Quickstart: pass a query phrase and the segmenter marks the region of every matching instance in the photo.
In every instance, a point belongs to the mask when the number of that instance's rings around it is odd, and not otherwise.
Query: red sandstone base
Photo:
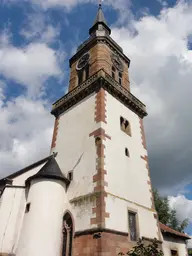
[[[85,256],[89,255],[96,256],[117,256],[119,252],[127,253],[131,248],[133,246],[129,240],[128,236],[126,236],[115,234],[103,232],[100,232],[101,236],[100,238],[95,234],[91,234],[83,235],[79,236],[74,239],[73,248],[73,256]]]

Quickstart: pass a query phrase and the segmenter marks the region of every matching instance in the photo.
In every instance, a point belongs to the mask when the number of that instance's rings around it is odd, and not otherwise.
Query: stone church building
[[[165,255],[186,255],[186,241],[189,237],[182,233],[177,232],[158,222],[158,217],[154,206],[144,130],[143,119],[147,114],[145,105],[130,92],[129,72],[130,60],[123,52],[122,48],[110,37],[111,31],[104,17],[101,4],[99,7],[93,26],[89,30],[89,38],[79,46],[76,53],[70,60],[70,77],[68,93],[53,104],[51,114],[55,116],[55,123],[50,156],[43,159],[23,169],[0,180],[0,256],[80,256],[84,255],[115,256],[120,252],[126,252],[135,245],[137,240],[141,238],[145,241],[151,241],[155,237],[163,248]]]

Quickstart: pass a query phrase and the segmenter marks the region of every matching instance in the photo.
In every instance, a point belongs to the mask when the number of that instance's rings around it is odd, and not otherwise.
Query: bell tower
[[[103,13],[101,3],[99,6],[97,15],[92,27],[91,27],[89,31],[90,37],[78,47],[77,52],[70,60],[70,66],[71,70],[70,77],[69,91],[73,90],[76,87],[86,80],[91,76],[100,70],[103,69],[107,74],[112,75],[112,78],[129,91],[130,87],[128,72],[128,68],[130,64],[130,60],[124,55],[121,47],[110,37],[111,31],[106,21]]]
[[[154,238],[161,240],[157,220],[157,216],[154,206],[143,123],[143,119],[147,114],[145,105],[130,92],[129,72],[130,60],[123,52],[122,48],[110,37],[111,30],[106,21],[100,3],[95,21],[89,31],[89,38],[79,46],[76,53],[70,60],[70,79],[68,93],[54,103],[51,112],[55,117],[55,123],[51,151],[58,153],[56,159],[61,171],[71,181],[66,190],[66,199],[63,203],[63,215],[67,212],[71,217],[70,221],[73,225],[73,233],[70,237],[70,246],[68,250],[63,245],[63,255],[104,255],[116,256],[120,252],[126,252],[135,245],[136,241],[140,238],[147,241]],[[66,246],[66,236],[61,234],[63,242]]]

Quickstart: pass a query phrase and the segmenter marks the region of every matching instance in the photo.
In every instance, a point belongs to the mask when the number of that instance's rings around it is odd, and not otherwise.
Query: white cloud
[[[169,201],[171,208],[176,210],[177,212],[177,216],[180,221],[183,221],[185,219],[189,219],[191,223],[192,221],[192,201],[187,199],[184,195],[178,195],[175,197],[169,197]]]
[[[41,43],[45,43],[49,44],[54,42],[55,40],[59,41],[60,29],[60,27],[59,26],[55,27],[51,24],[51,21],[50,21],[48,16],[41,12],[36,12],[29,15],[27,15],[27,21],[25,21],[25,25],[24,26],[21,30],[20,34],[25,37],[28,41],[33,41]]]
[[[80,4],[92,3],[96,5],[98,4],[98,2],[94,0],[40,0],[42,1],[37,0],[1,0],[5,3],[3,4],[13,4],[18,3],[22,4],[23,2],[28,2],[35,5],[40,7],[45,10],[49,8],[60,8],[62,7],[66,9],[66,10],[70,10],[77,5]],[[130,15],[128,8],[130,7],[131,3],[131,1],[129,0],[115,0],[117,1],[111,0],[105,0],[103,3],[103,4],[112,6],[114,8],[117,10],[121,11],[121,16],[123,13],[124,19],[125,17],[125,13],[129,13]]]
[[[57,52],[50,48],[44,43],[31,43],[23,48],[17,48],[10,44],[5,45],[0,48],[0,72],[5,78],[13,80],[21,84],[27,88],[29,95],[38,95],[42,88],[45,81],[50,77],[55,77],[57,78],[61,76],[61,72],[58,60],[57,59]]]
[[[33,101],[31,99],[21,96],[10,101],[6,102],[6,104],[0,108],[0,123],[4,125],[0,125],[0,167],[0,175],[1,177],[9,174],[32,163],[37,160],[48,155],[50,152],[50,147],[53,129],[53,117],[49,113],[47,109],[47,103],[39,100]]]
[[[121,28],[113,28],[113,37],[123,48],[128,57],[131,59],[130,78],[133,93],[146,103],[149,115],[146,119],[146,129],[150,164],[154,185],[158,187],[162,192],[173,193],[185,186],[192,177],[190,170],[192,165],[191,157],[192,149],[190,140],[192,127],[192,113],[190,110],[192,106],[191,99],[192,89],[191,85],[192,75],[192,52],[189,48],[188,41],[192,34],[192,3],[181,1],[172,8],[164,8],[158,17],[148,15],[138,20],[131,20],[132,30],[128,25]]]

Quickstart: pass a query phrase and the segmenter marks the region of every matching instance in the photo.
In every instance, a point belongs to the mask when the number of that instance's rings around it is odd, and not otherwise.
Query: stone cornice
[[[100,88],[104,88],[104,89],[127,107],[137,114],[138,116],[142,118],[147,115],[146,108],[146,106],[127,90],[121,86],[108,74],[102,69],[101,69],[83,83],[78,86],[61,98],[53,104],[51,114],[52,114],[56,117],[70,108],[92,93],[99,90]]]
[[[129,233],[128,235],[128,232],[124,232],[110,229],[104,228],[92,228],[94,229],[89,229],[81,231],[79,231],[75,233],[75,237],[79,237],[80,236],[93,234],[100,233],[109,233],[122,236],[128,237]]]
[[[70,67],[72,66],[72,62],[73,64],[82,54],[90,49],[95,45],[98,43],[104,43],[110,47],[108,48],[110,48],[122,58],[127,62],[129,68],[130,64],[130,60],[123,52],[122,48],[109,36],[94,36],[96,37],[91,37],[88,39],[81,45],[79,47],[76,54],[69,60]]]

